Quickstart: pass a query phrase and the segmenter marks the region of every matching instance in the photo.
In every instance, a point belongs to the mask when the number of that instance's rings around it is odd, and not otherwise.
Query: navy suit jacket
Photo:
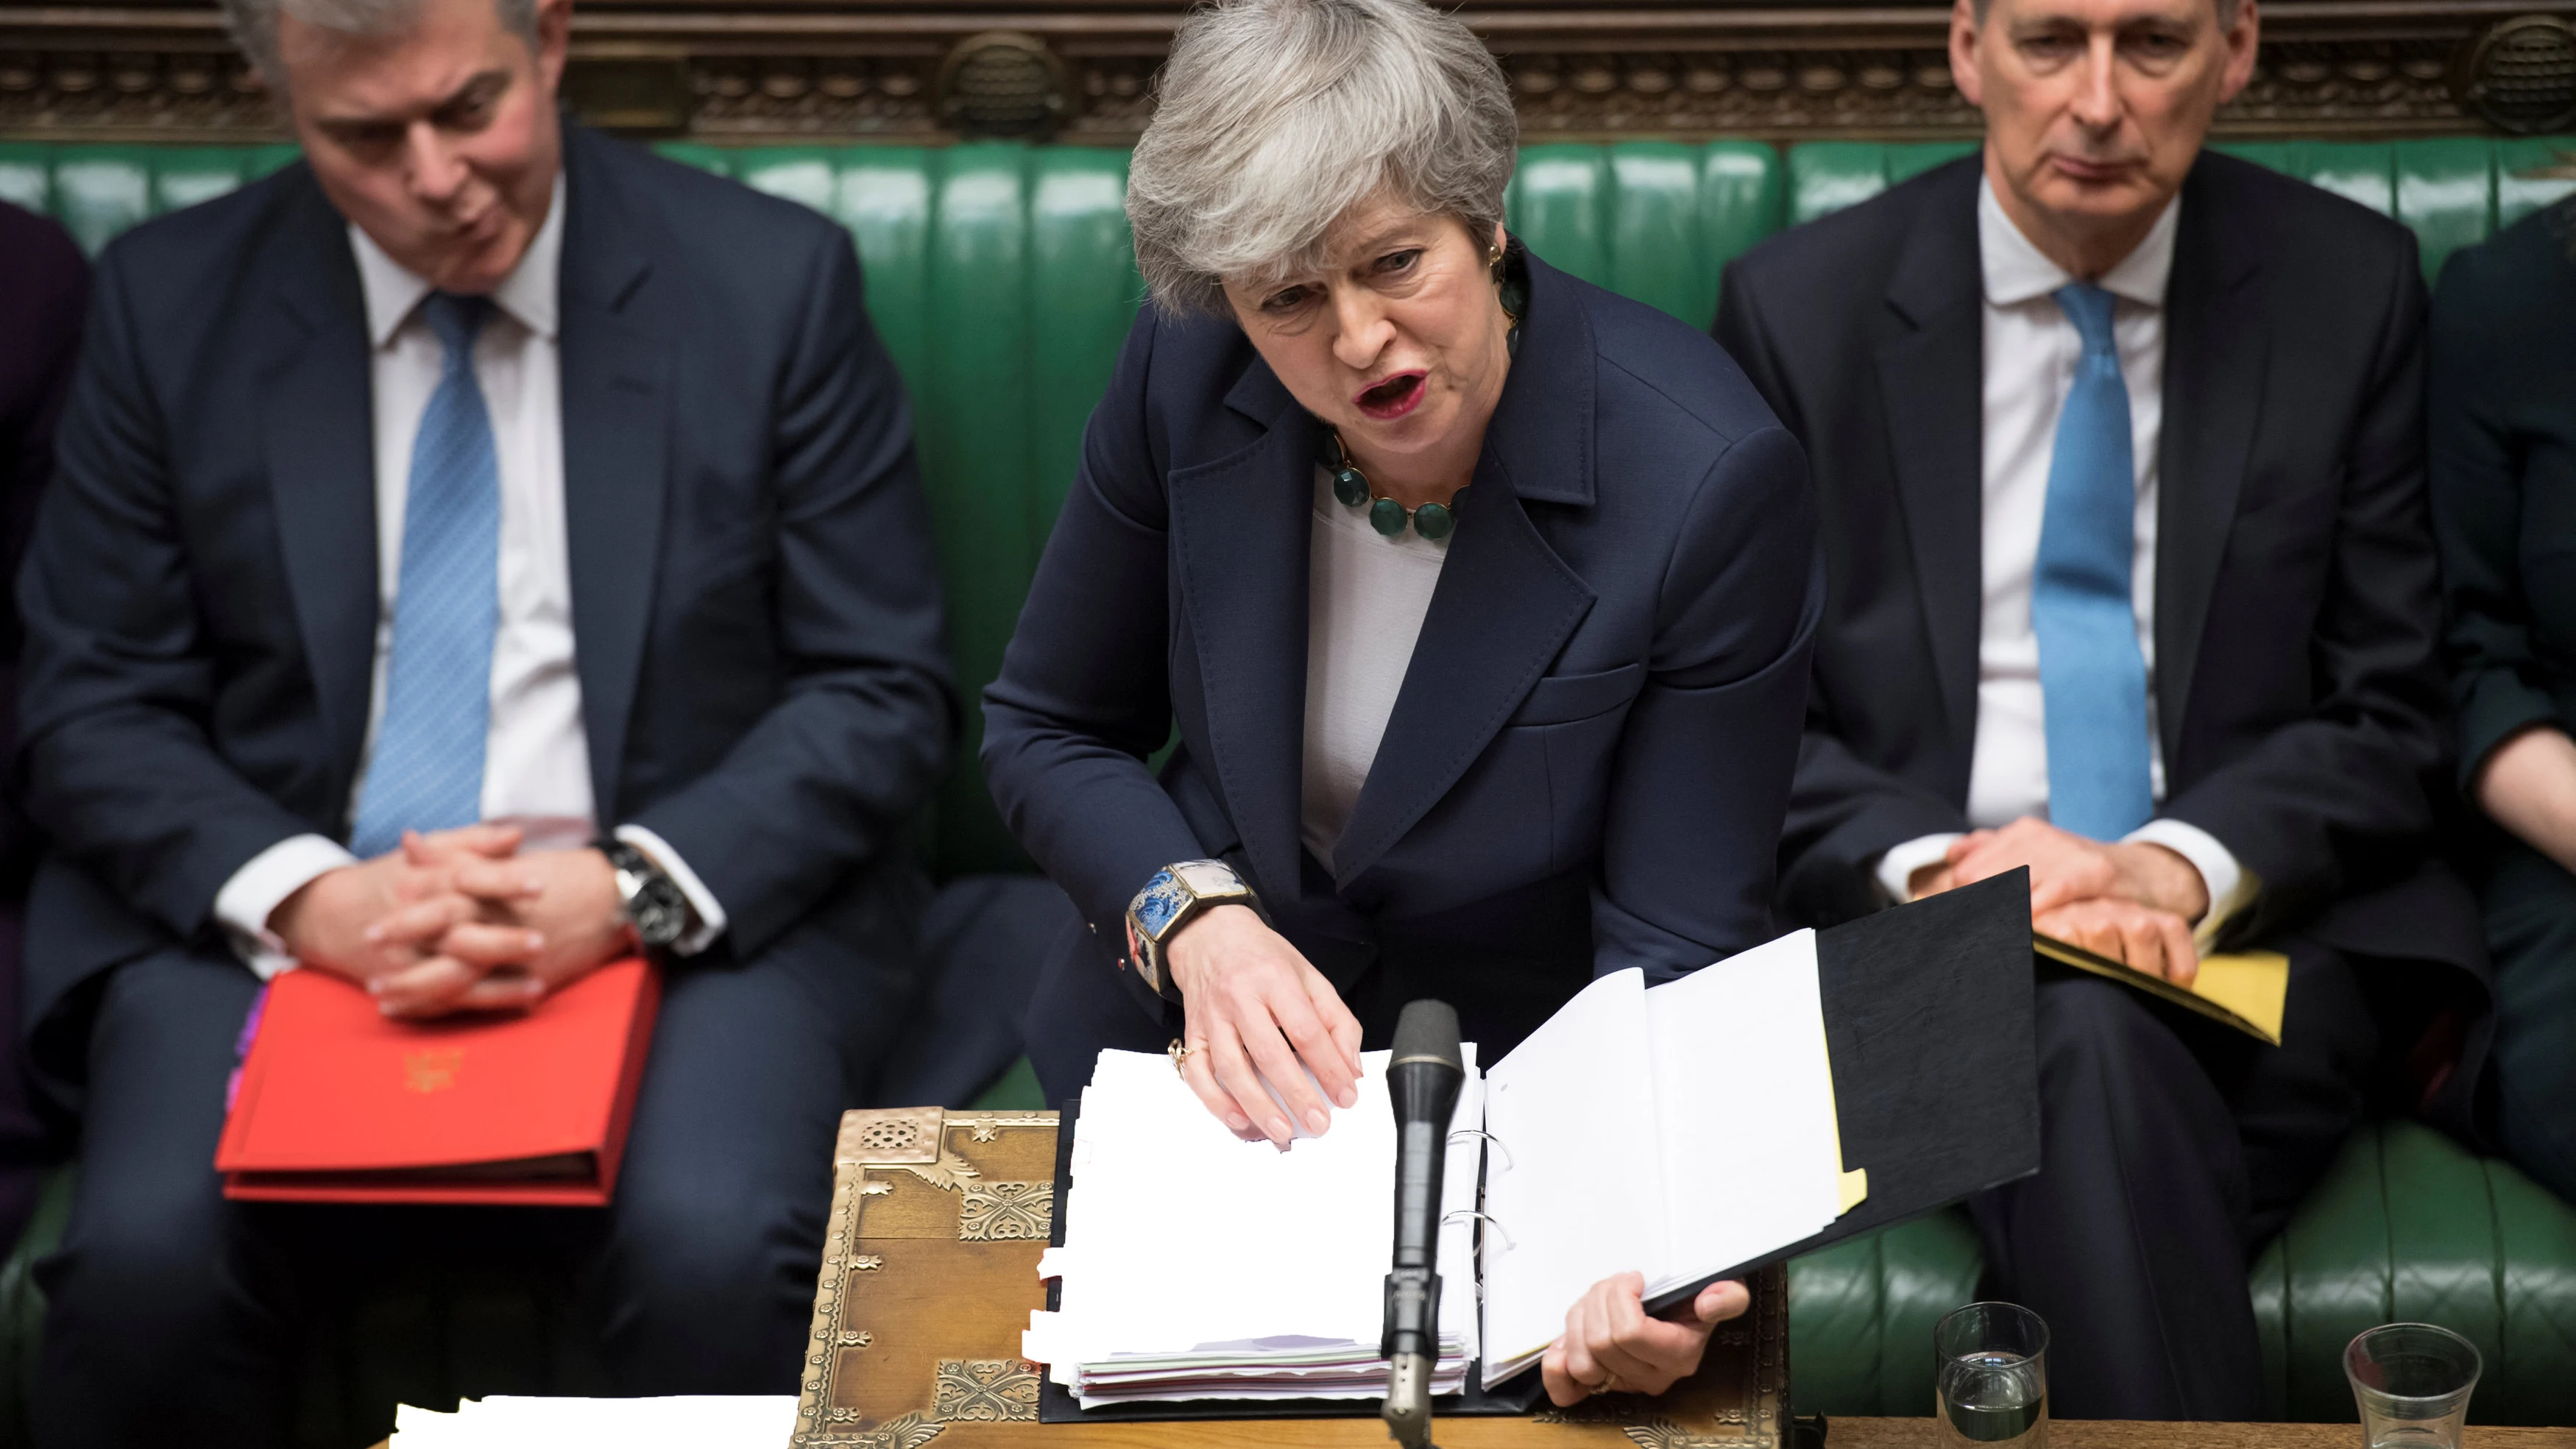
[[[1371,965],[1440,958],[1503,987],[1517,970],[1565,981],[1636,965],[1665,980],[1768,938],[1777,836],[1797,745],[1810,634],[1822,603],[1802,454],[1734,365],[1705,336],[1665,315],[1531,260],[1529,317],[1382,744],[1328,873],[1300,844],[1310,510],[1320,431],[1231,321],[1141,315],[1087,435],[1082,462],[987,705],[986,772],[1005,819],[1088,920],[1048,966],[1113,993],[1126,904],[1168,862],[1221,855],[1247,874],[1285,935],[1346,994]],[[1178,743],[1158,780],[1145,763],[1177,723]],[[1158,1016],[1160,1005],[1126,972],[1136,1002]]]
[[[2475,912],[2455,877],[2426,861],[2447,757],[2435,561],[2425,509],[2422,420],[2424,290],[2412,232],[2355,204],[2246,162],[2205,153],[2185,181],[2167,305],[2155,615],[2158,730],[2169,788],[2161,813],[2206,829],[2262,880],[2258,905],[2230,928],[2231,946],[2301,930],[2355,955],[2447,963],[2462,970],[2464,1000],[2483,999]],[[1973,753],[1981,612],[1982,278],[1976,216],[1979,162],[1970,157],[1756,247],[1728,267],[1716,333],[1812,453],[1831,594],[1781,866],[1790,913],[1821,924],[1877,908],[1871,862],[1890,847],[1923,834],[1962,830]]]
[[[559,317],[566,508],[577,662],[598,819],[647,825],[681,853],[728,912],[724,951],[744,959],[796,940],[820,991],[835,989],[828,943],[853,914],[883,914],[881,880],[903,856],[906,821],[951,748],[956,722],[929,531],[899,379],[866,320],[850,238],[818,215],[569,125]],[[35,884],[28,927],[31,1023],[85,978],[147,951],[208,936],[216,891],[260,850],[305,831],[343,838],[367,717],[379,594],[368,344],[360,283],[344,222],[300,164],[224,198],[134,229],[103,255],[91,328],[20,598],[27,625],[22,760],[32,811],[56,845]]]

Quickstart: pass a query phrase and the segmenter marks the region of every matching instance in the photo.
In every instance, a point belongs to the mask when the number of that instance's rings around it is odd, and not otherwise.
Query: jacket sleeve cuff
[[[2210,906],[2194,925],[2195,945],[2205,954],[2227,924],[2253,904],[2260,891],[2260,878],[2242,866],[2233,853],[2206,830],[2179,820],[2167,817],[2151,820],[2125,837],[2123,843],[2148,843],[2162,846],[2185,858],[2200,874]]]
[[[270,916],[289,897],[323,873],[360,862],[349,850],[319,834],[300,834],[275,843],[238,868],[217,893],[213,912],[243,962],[264,981],[297,965],[282,939],[269,927]]]
[[[644,854],[676,884],[688,901],[699,924],[671,947],[676,955],[692,956],[703,952],[725,932],[728,918],[720,902],[674,848],[649,828],[636,824],[625,824],[613,831],[616,839]]]
[[[1889,904],[1905,904],[1911,900],[1910,882],[1914,872],[1944,859],[1951,844],[1961,837],[1958,832],[1942,832],[1917,837],[1892,847],[1882,854],[1871,871]]]

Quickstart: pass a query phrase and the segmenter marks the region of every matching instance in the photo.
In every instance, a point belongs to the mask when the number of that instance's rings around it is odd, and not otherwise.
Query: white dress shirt
[[[474,347],[474,368],[490,419],[499,483],[498,594],[481,812],[484,821],[521,826],[527,850],[579,848],[597,836],[572,621],[566,525],[557,312],[565,201],[560,176],[546,218],[517,267],[496,290]],[[353,224],[348,231],[363,287],[369,339],[380,604],[365,743],[348,810],[353,817],[384,709],[414,439],[443,370],[444,346],[419,312],[432,284],[401,266]],[[266,977],[295,964],[267,924],[276,907],[314,877],[358,859],[326,835],[306,834],[280,842],[247,862],[219,891],[214,911],[253,970]],[[685,891],[700,923],[677,950],[702,951],[725,927],[723,908],[668,844],[642,826],[626,825],[615,834],[653,859]]]
[[[2049,790],[2039,649],[2032,619],[2032,589],[2057,428],[2082,350],[2081,337],[2053,294],[2076,278],[2045,256],[2011,221],[1987,184],[1980,183],[1978,214],[1983,296],[1982,507],[1982,603],[1976,724],[1966,815],[1973,826],[1993,829],[2018,818],[2047,816]],[[2137,726],[2148,735],[2152,794],[2160,804],[2167,794],[2156,714],[2154,615],[2159,451],[2165,336],[2164,300],[2173,260],[2180,202],[2176,199],[2132,252],[2095,282],[2115,297],[2114,337],[2129,398],[2136,491],[2132,575],[2134,622],[2147,670],[2146,713]],[[2258,885],[2221,843],[2198,827],[2160,816],[2124,838],[2169,847],[2198,869],[2212,905],[2199,924],[2204,941],[2251,900]],[[1886,852],[1876,871],[1883,889],[1901,901],[1913,871],[1939,861],[1956,835],[1944,833],[1911,840]]]
[[[1328,867],[1365,783],[1400,691],[1447,554],[1448,540],[1428,541],[1409,529],[1392,539],[1377,534],[1364,512],[1341,504],[1331,491],[1329,473],[1316,469],[1310,532],[1309,653],[1302,752],[1301,839],[1309,851]]]

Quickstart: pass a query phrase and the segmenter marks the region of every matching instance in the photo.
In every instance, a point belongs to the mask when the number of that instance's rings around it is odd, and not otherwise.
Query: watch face
[[[1171,923],[1192,900],[1191,894],[1168,869],[1157,873],[1137,899],[1132,909],[1139,927],[1148,937],[1158,940]]]
[[[642,943],[653,948],[672,945],[685,933],[688,923],[688,910],[685,896],[674,883],[666,879],[656,878],[647,882],[628,903],[628,914]]]
[[[1209,860],[1181,864],[1171,868],[1193,897],[1203,900],[1242,893],[1246,890],[1234,870],[1222,861]]]

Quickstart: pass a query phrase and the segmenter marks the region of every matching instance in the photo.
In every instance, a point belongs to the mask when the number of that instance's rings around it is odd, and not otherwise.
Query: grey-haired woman
[[[1152,294],[1087,435],[1083,462],[987,708],[986,770],[1006,819],[1089,922],[1058,943],[1026,1024],[1031,1052],[1052,1095],[1078,1091],[1101,1047],[1158,1050],[1176,1035],[1191,1087],[1238,1135],[1286,1140],[1292,1111],[1318,1132],[1352,1095],[1362,1043],[1381,1044],[1406,1000],[1444,998],[1490,1061],[1598,974],[1633,966],[1665,981],[1763,940],[1820,595],[1801,452],[1724,354],[1695,328],[1552,269],[1514,244],[1501,223],[1518,135],[1504,77],[1472,32],[1418,0],[1232,0],[1195,13],[1179,34],[1128,183],[1138,256]],[[1689,1324],[1647,1319],[1634,1273],[1585,1294],[1544,1368],[1559,1403],[1610,1386],[1655,1393],[1695,1367],[1711,1324],[1744,1308],[1740,1285],[1712,1286]],[[1178,724],[1179,743],[1158,776],[1145,763]]]

